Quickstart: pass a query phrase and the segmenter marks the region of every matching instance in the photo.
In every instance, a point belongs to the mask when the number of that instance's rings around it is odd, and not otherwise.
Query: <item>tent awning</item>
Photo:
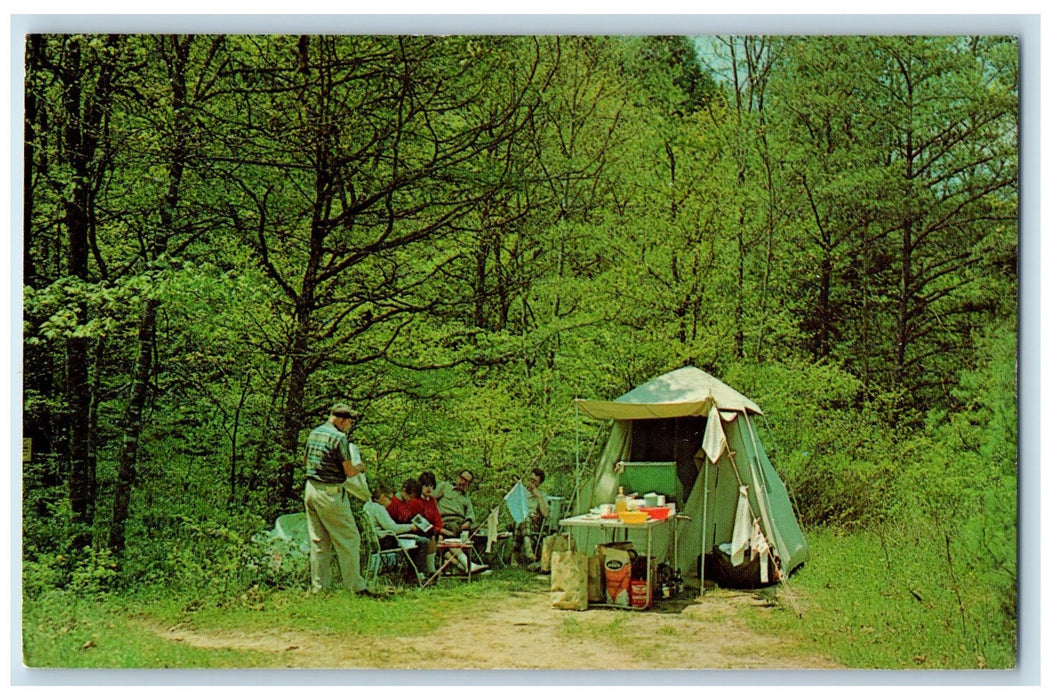
[[[713,403],[719,410],[763,414],[757,404],[727,385],[697,368],[688,366],[664,374],[628,392],[612,401],[581,399],[573,400],[578,407],[593,418],[621,420],[686,417],[707,415]]]
[[[635,419],[669,418],[707,415],[712,400],[672,403],[646,404],[621,403],[616,401],[611,401],[576,399],[574,403],[583,411],[590,416],[597,419],[612,419],[616,420]]]

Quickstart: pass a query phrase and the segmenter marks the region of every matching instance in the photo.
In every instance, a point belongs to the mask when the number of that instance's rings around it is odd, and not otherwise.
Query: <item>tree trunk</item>
[[[24,94],[25,102],[23,156],[23,279],[24,283],[31,286],[36,284],[36,273],[32,251],[33,236],[34,176],[36,133],[36,123],[39,111],[37,96],[27,85]],[[41,35],[30,35],[27,39],[26,53],[27,61],[26,71],[27,79],[34,73],[40,59],[42,39]]]
[[[234,415],[233,424],[231,428],[230,466],[229,479],[230,492],[227,503],[233,505],[236,501],[237,486],[238,482],[242,480],[238,472],[238,436],[240,428],[241,418],[249,391],[249,387],[248,383],[243,383],[238,405]]]
[[[120,450],[118,480],[114,497],[113,514],[108,543],[111,552],[118,557],[123,553],[125,542],[125,526],[130,510],[131,495],[136,476],[138,446],[142,428],[142,419],[152,372],[152,357],[155,334],[156,312],[161,303],[156,300],[149,300],[139,325],[138,338],[139,351],[132,383],[131,396],[124,418],[124,437]]]
[[[148,299],[139,324],[138,341],[138,355],[128,403],[123,422],[124,435],[120,450],[119,467],[108,546],[118,558],[124,550],[126,524],[130,511],[131,497],[136,478],[138,449],[149,386],[153,371],[153,353],[155,345],[157,311],[160,306],[160,300]],[[167,251],[169,235],[174,231],[175,212],[180,198],[180,189],[187,158],[188,123],[186,98],[186,73],[192,37],[187,37],[179,43],[176,39],[174,56],[169,56],[174,122],[174,140],[168,176],[168,187],[160,212],[161,223],[149,255],[155,260]]]
[[[896,319],[894,358],[892,373],[891,389],[894,401],[890,419],[892,426],[897,424],[903,399],[899,394],[905,389],[906,379],[906,362],[910,340],[909,330],[911,317],[912,257],[913,249],[911,220],[907,220],[903,228],[900,286]]]
[[[487,283],[486,277],[489,248],[484,232],[476,249],[475,254],[474,298],[474,325],[478,328],[487,328],[486,309]]]
[[[46,260],[41,255],[44,271],[37,267],[39,251],[33,248],[37,242],[34,212],[38,175],[47,175],[47,149],[37,150],[38,126],[47,113],[44,101],[40,100],[34,83],[45,57],[43,36],[29,35],[26,42],[26,72],[23,161],[23,284],[35,289],[47,278],[54,276],[56,271],[47,269]],[[45,351],[25,352],[24,358],[22,436],[32,441],[34,459],[44,469],[37,468],[41,486],[62,486],[62,470],[52,457],[61,441],[56,439],[61,427],[55,425],[56,417],[48,401],[36,401],[31,407],[26,404],[26,391],[34,391],[41,397],[51,397],[54,391],[55,363],[53,353]],[[34,327],[45,319],[28,313],[23,317],[27,325]]]
[[[891,374],[891,390],[893,401],[890,418],[890,425],[896,426],[900,417],[903,402],[901,392],[905,390],[906,376],[906,362],[910,341],[911,305],[913,290],[913,278],[914,222],[911,208],[913,199],[912,187],[916,174],[914,166],[917,155],[915,147],[912,121],[913,87],[909,74],[903,69],[906,85],[906,95],[908,111],[908,122],[905,129],[904,158],[905,163],[903,200],[906,210],[902,228],[900,276],[895,324],[895,347],[893,351],[894,361]]]
[[[734,359],[744,359],[744,321],[743,302],[745,282],[745,264],[746,248],[744,238],[744,228],[746,224],[745,215],[742,209],[736,237],[738,250],[737,265],[737,286],[734,313],[735,326],[734,341]]]
[[[832,266],[831,251],[826,251],[820,262],[818,301],[818,326],[814,354],[814,359],[819,360],[828,357],[830,350],[831,328],[833,321],[831,305]]]
[[[307,357],[310,350],[310,328],[313,309],[313,288],[309,285],[301,295],[297,305],[297,317],[296,330],[291,349],[291,360],[288,389],[283,413],[284,417],[281,441],[283,460],[279,470],[272,504],[280,510],[296,499],[294,477],[300,448],[299,439],[304,413],[303,408],[306,384],[310,373],[308,366]],[[317,265],[308,265],[308,276],[312,276],[312,272]]]
[[[89,165],[94,152],[94,140],[88,132],[92,125],[81,119],[81,60],[79,42],[73,39],[69,44],[68,62],[63,73],[66,126],[64,136],[65,153],[73,175],[71,195],[65,205],[65,225],[67,236],[67,271],[70,276],[86,281],[88,274],[88,258],[89,200],[88,195]],[[90,425],[91,393],[88,379],[90,362],[87,337],[71,337],[66,342],[66,406],[69,428],[69,496],[74,522],[78,527],[72,539],[72,546],[76,551],[91,544],[91,526],[93,522],[95,485],[91,477],[90,452]],[[76,313],[78,326],[87,323],[86,305],[79,304]]]
[[[91,402],[88,374],[89,356],[86,338],[72,338],[66,343],[67,383],[66,401],[69,418],[69,496],[74,522],[79,526],[72,539],[72,546],[76,551],[90,545],[92,541],[91,531],[94,515],[95,484],[92,478],[90,455],[90,424],[89,417]],[[78,319],[87,315],[82,306],[78,312]]]
[[[296,300],[295,315],[296,322],[291,351],[291,359],[281,441],[283,452],[272,503],[280,509],[290,505],[296,500],[294,477],[299,455],[299,435],[304,417],[303,409],[306,385],[314,366],[310,360],[313,316],[316,304],[315,295],[319,267],[322,259],[325,228],[320,220],[320,207],[315,207],[315,220],[312,224],[309,254],[299,295]],[[322,189],[319,174],[318,191]]]

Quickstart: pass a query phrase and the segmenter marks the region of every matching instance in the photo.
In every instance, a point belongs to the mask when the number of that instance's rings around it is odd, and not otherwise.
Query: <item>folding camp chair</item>
[[[397,567],[400,560],[404,565],[402,569],[405,574],[406,580],[411,580],[418,585],[421,580],[420,574],[410,554],[410,550],[415,549],[417,545],[414,539],[397,539],[397,546],[382,547],[381,542],[381,536],[371,518],[367,513],[361,512],[358,522],[362,537],[363,551],[366,561],[364,569],[364,576],[367,587],[372,584],[383,570]]]
[[[546,499],[549,510],[549,515],[544,521],[540,537],[541,541],[546,535],[556,534],[561,530],[560,521],[564,516],[564,511],[566,499],[564,497],[555,495],[548,495]]]

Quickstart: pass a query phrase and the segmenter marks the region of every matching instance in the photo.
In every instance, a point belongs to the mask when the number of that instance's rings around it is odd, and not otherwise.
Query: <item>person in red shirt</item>
[[[426,504],[421,497],[421,489],[418,481],[413,478],[408,478],[403,482],[401,493],[397,496],[392,496],[390,503],[386,506],[388,513],[396,523],[409,523],[415,514],[421,513],[426,518]],[[437,528],[420,536],[427,538],[427,544],[422,548],[425,553],[423,571],[428,575],[435,573],[435,556],[437,548]]]
[[[429,471],[424,471],[420,476],[418,480],[420,491],[419,497],[410,501],[408,505],[412,515],[421,514],[430,522],[434,529],[435,534],[441,530],[443,524],[437,500],[432,496],[436,483],[435,475]]]
[[[417,480],[412,477],[403,482],[401,493],[391,497],[391,502],[386,506],[388,513],[395,522],[404,524],[410,522],[413,514],[409,506],[409,502],[420,497],[420,489]]]
[[[434,472],[426,471],[419,475],[420,497],[409,502],[409,508],[414,514],[419,513],[431,523],[434,529],[429,534],[434,534],[433,545],[429,544],[428,553],[432,545],[436,552],[438,535],[443,526],[443,523],[437,499],[432,495],[437,483]],[[447,552],[446,556],[452,558],[462,571],[474,573],[479,573],[489,567],[471,564],[462,550],[458,550],[454,552]]]
[[[416,515],[420,514],[431,523],[433,529],[423,535],[430,539],[426,549],[425,569],[428,575],[435,572],[435,556],[437,551],[438,533],[442,526],[442,522],[436,499],[432,495],[436,482],[433,472],[423,472],[416,481],[418,488],[413,497],[405,503],[409,519]],[[410,496],[403,485],[403,495]]]

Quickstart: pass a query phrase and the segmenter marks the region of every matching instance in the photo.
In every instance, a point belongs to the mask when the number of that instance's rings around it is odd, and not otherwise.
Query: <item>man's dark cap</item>
[[[342,418],[357,418],[357,412],[352,409],[348,404],[342,403],[336,403],[330,410],[330,414]]]

